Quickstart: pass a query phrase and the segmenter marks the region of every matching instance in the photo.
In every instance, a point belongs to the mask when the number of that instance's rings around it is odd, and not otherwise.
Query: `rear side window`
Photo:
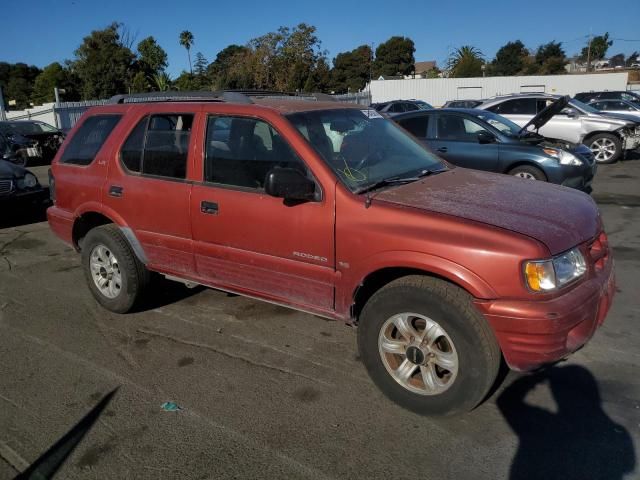
[[[520,98],[505,101],[488,109],[491,111],[503,115],[536,115],[537,111],[537,98]]]
[[[181,179],[185,178],[190,137],[194,116],[190,114],[159,114],[144,118],[138,123],[125,142],[120,153],[122,164],[131,172],[163,177]]]
[[[400,121],[400,125],[408,131],[415,136],[419,138],[426,138],[428,126],[429,118],[427,115],[423,116],[415,117]]]
[[[95,115],[85,120],[70,140],[64,151],[60,160],[61,163],[80,165],[85,166],[91,164],[100,149],[120,119],[122,115]]]

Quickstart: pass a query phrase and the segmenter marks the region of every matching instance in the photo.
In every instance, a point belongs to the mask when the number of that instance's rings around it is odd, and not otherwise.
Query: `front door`
[[[242,292],[316,311],[331,311],[334,305],[334,184],[325,189],[317,185],[318,201],[292,203],[267,195],[264,190],[265,177],[271,168],[284,167],[298,168],[312,179],[312,174],[291,147],[269,123],[260,119],[228,115],[210,115],[206,121],[203,173],[203,183],[194,184],[191,199],[192,227],[197,274],[205,283]]]
[[[452,114],[438,113],[435,127],[435,138],[427,140],[427,145],[437,154],[455,165],[467,168],[490,171],[495,171],[498,165],[500,152],[500,143],[480,143],[478,139],[478,132],[487,130],[474,120],[458,114]]]

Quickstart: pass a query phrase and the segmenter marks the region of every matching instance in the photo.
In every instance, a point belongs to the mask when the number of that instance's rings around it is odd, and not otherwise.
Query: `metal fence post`
[[[58,112],[58,108],[60,103],[60,99],[59,90],[57,87],[54,87],[54,91],[55,101],[53,108],[54,120],[55,124],[54,126],[58,129],[60,129],[60,121]]]
[[[7,119],[5,110],[5,106],[4,102],[3,95],[2,87],[0,85],[0,120],[4,121],[5,120]]]

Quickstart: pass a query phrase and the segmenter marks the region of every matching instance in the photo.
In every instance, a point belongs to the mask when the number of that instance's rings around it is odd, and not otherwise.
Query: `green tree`
[[[482,51],[472,46],[466,45],[455,50],[450,56],[447,63],[447,66],[450,72],[450,76],[456,78],[460,78],[477,77],[482,76],[482,66],[484,63]]]
[[[166,72],[162,71],[162,72],[157,73],[152,76],[152,80],[154,89],[158,91],[169,91],[172,85],[172,81],[170,77]]]
[[[609,39],[609,35],[607,31],[604,35],[596,36],[588,41],[586,46],[582,48],[580,59],[582,60],[591,62],[604,59],[608,49],[613,43],[613,41]]]
[[[54,88],[64,89],[64,100],[74,100],[78,98],[78,89],[77,80],[71,71],[65,68],[59,62],[54,62],[43,69],[43,71],[35,78],[32,99],[33,104],[41,104],[55,101]]]
[[[173,83],[173,87],[180,91],[192,91],[197,90],[197,85],[196,85],[194,77],[190,72],[182,71],[180,75],[177,77]]]
[[[247,47],[233,44],[226,47],[217,54],[216,58],[207,68],[207,76],[210,78],[215,89],[245,89],[253,87],[253,81],[251,71],[245,66],[249,63],[248,58],[251,54],[251,50]]]
[[[562,43],[552,41],[538,47],[535,57],[535,61],[538,74],[557,74],[566,72],[565,67],[567,60],[565,52],[562,47]]]
[[[194,36],[189,30],[185,30],[180,33],[179,40],[179,44],[184,47],[187,51],[190,71],[191,75],[193,72],[191,63],[190,50],[194,42]]]
[[[131,85],[131,81],[135,73],[134,64],[135,56],[131,50],[122,44],[118,33],[119,23],[114,23],[102,30],[95,30],[88,36],[84,38],[80,46],[75,52],[75,60],[72,65],[73,70],[79,78],[81,83],[81,96],[85,99],[105,98],[120,93],[126,93]]]
[[[415,62],[414,54],[415,50],[414,42],[410,38],[398,36],[393,36],[386,41],[380,44],[376,49],[376,54],[373,68],[375,77],[382,75],[407,75],[412,73]]]
[[[362,89],[369,80],[372,66],[372,51],[369,45],[361,45],[353,50],[339,53],[335,58],[333,62],[334,66],[331,72],[332,80],[332,89],[337,93],[344,93],[350,91],[358,91]]]
[[[149,77],[164,71],[168,65],[168,57],[166,52],[157,42],[153,36],[149,36],[138,43],[137,47],[138,55],[138,61],[142,70]]]
[[[194,67],[194,73],[195,73],[193,81],[194,86],[197,90],[209,88],[211,83],[208,77],[207,71],[208,63],[209,63],[201,52],[197,52],[195,56]]]
[[[4,62],[0,62],[0,86],[2,87],[5,104],[7,108],[23,109],[29,106],[33,91],[35,80],[41,71],[39,68],[22,63],[11,64]],[[15,105],[9,105],[9,101],[15,102]]]
[[[621,66],[624,67],[625,65],[625,55],[622,53],[618,53],[618,54],[611,56],[609,60],[609,63],[611,67]]]
[[[520,74],[525,66],[526,58],[530,55],[528,51],[520,40],[516,40],[505,44],[498,50],[494,59],[488,66],[490,75],[503,76],[511,76]]]
[[[638,63],[640,60],[640,52],[636,51],[635,51],[625,59],[625,66],[629,67],[634,63]]]
[[[294,91],[312,88],[313,79],[312,74],[319,58],[324,55],[321,51],[321,43],[315,33],[316,27],[302,23],[291,29],[282,26],[278,32],[281,37],[281,44],[277,52],[277,62],[278,67],[275,73],[274,85],[277,90]]]

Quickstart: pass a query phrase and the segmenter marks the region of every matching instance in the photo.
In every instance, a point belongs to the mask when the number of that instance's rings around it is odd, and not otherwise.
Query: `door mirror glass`
[[[292,168],[285,168],[275,167],[267,173],[265,181],[265,190],[268,195],[289,200],[296,200],[303,201],[314,200],[315,196],[315,183],[304,175],[300,170]]]
[[[491,133],[485,130],[484,130],[477,132],[477,138],[479,143],[481,144],[485,144],[494,143],[496,140],[496,136]]]

